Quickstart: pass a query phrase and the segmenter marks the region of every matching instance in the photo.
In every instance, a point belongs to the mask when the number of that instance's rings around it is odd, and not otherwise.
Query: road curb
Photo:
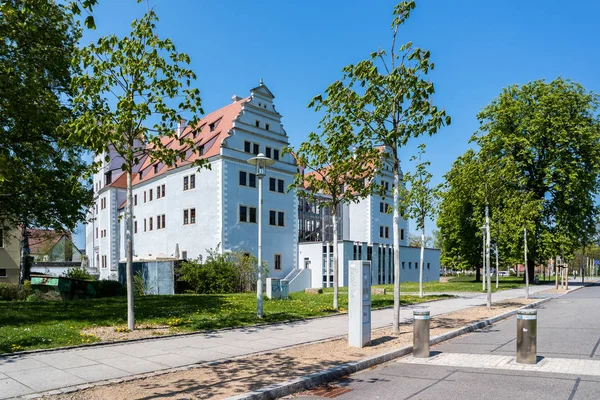
[[[366,358],[358,361],[348,363],[322,371],[277,384],[270,385],[260,389],[233,397],[229,397],[228,400],[269,400],[293,394],[301,391],[310,389],[328,382],[334,381],[346,376],[372,367],[412,353],[412,346],[406,346],[396,350]],[[537,307],[545,303],[563,296],[581,288],[577,288],[565,293],[538,301],[485,320],[479,321],[435,337],[431,339],[430,344],[434,345],[439,343],[462,335],[471,332],[512,316],[516,314],[518,310]]]

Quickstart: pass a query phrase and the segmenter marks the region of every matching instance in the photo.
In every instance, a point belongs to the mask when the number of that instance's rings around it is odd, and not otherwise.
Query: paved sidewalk
[[[242,328],[230,330],[140,341],[26,355],[0,357],[0,399],[3,399],[62,388],[157,371],[199,363],[224,359],[310,342],[333,338],[347,334],[347,314],[329,317],[272,325]],[[410,320],[413,309],[429,309],[433,316],[485,304],[485,294],[467,294],[458,298],[437,301],[401,308],[401,321]],[[390,326],[392,319],[393,309],[385,309],[372,312],[372,329]],[[514,289],[493,294],[493,302],[524,297],[524,289]],[[549,286],[532,286],[530,295],[550,288]]]

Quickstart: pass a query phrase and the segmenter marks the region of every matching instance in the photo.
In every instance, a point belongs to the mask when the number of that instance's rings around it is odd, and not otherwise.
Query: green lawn
[[[423,287],[424,292],[482,292],[482,282],[475,282],[475,277],[470,275],[462,275],[464,276],[453,277],[447,282],[442,283],[438,281],[434,282],[424,282]],[[492,291],[512,289],[524,286],[523,279],[515,277],[499,277],[499,288],[496,290],[495,281],[495,277],[492,278]],[[402,291],[410,293],[418,292],[419,288],[418,282],[404,282],[400,284],[402,293]],[[393,284],[380,286],[393,291]]]
[[[254,292],[244,294],[210,295],[145,296],[136,299],[136,323],[170,325],[172,331],[197,331],[249,325],[265,322],[275,322],[288,321],[315,316],[329,315],[334,313],[331,307],[332,296],[328,294],[316,295],[307,295],[303,293],[292,293],[289,300],[281,301],[265,301],[263,321],[256,318],[256,300]],[[121,297],[61,302],[10,302],[0,301],[0,353],[65,346],[98,341],[94,336],[80,336],[81,329],[93,326],[114,326],[126,324],[126,297]],[[393,305],[393,294],[372,296],[373,309]],[[428,296],[422,299],[415,296],[402,296],[402,304],[408,304],[439,299],[444,296]],[[339,299],[342,312],[347,308],[347,294],[342,294]]]
[[[424,294],[438,292],[482,292],[482,282],[476,282],[474,275],[464,275],[450,278],[449,282],[424,282],[423,286]],[[495,288],[495,275],[492,280],[492,291],[512,289],[524,286],[523,277],[499,277],[499,289]],[[404,282],[400,284],[401,292],[408,293],[418,293],[419,287],[418,282]],[[385,288],[389,292],[393,292],[393,283],[386,285],[377,285],[373,287]],[[340,288],[340,292],[347,292],[347,288]],[[325,292],[332,292],[333,288],[327,288]]]

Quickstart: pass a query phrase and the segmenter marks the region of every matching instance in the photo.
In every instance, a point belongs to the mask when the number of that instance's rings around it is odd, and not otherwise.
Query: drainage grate
[[[329,385],[325,386],[321,386],[314,389],[303,392],[302,395],[311,396],[315,396],[325,398],[335,398],[341,395],[352,391],[354,389],[342,387]]]

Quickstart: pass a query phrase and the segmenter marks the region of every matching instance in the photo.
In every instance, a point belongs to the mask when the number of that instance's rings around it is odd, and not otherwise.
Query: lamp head
[[[263,153],[259,153],[257,156],[250,159],[246,162],[256,167],[256,173],[257,177],[261,177],[265,176],[267,166],[274,164],[275,161],[267,157]]]

